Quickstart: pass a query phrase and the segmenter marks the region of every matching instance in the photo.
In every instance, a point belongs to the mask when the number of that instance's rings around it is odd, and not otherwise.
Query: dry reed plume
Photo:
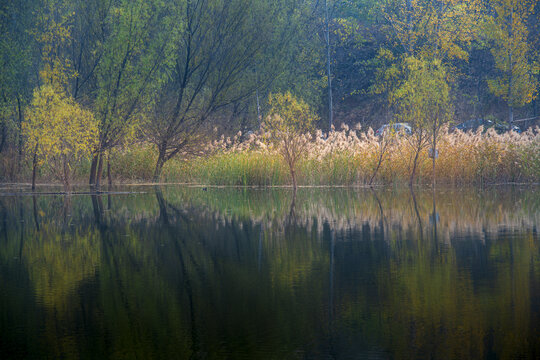
[[[361,133],[359,125],[352,129],[345,125],[339,130],[324,134],[319,130],[313,134],[302,134],[303,141],[309,144],[307,153],[299,165],[298,181],[300,185],[362,185],[368,183],[378,167],[374,183],[385,184],[407,182],[410,175],[414,151],[406,136],[388,134],[383,138],[376,136],[371,128]],[[498,134],[492,128],[485,131],[481,128],[474,132],[449,131],[446,127],[441,133],[438,149],[439,157],[436,162],[436,176],[438,182],[449,184],[477,184],[519,182],[537,182],[540,178],[540,129],[530,129],[520,134],[513,132]],[[198,183],[222,185],[284,185],[290,183],[287,167],[278,155],[276,148],[267,141],[269,134],[262,133],[243,136],[240,131],[234,138],[224,137],[205,146],[199,157],[188,160],[167,171],[167,179]],[[418,183],[430,183],[432,178],[431,160],[425,150],[420,155]]]

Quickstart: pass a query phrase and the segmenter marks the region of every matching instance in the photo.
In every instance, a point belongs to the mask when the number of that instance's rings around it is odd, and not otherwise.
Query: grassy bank
[[[436,162],[437,183],[456,185],[466,184],[515,183],[534,183],[540,181],[540,131],[531,129],[522,134],[510,133],[498,134],[492,130],[469,133],[444,131],[439,142],[439,157]],[[198,156],[178,157],[167,162],[163,170],[161,181],[165,182],[244,186],[274,186],[291,184],[288,167],[276,151],[264,141],[264,137],[252,134],[247,137],[238,136],[232,139],[224,138],[207,145]],[[319,131],[310,144],[309,151],[298,166],[298,185],[325,185],[350,186],[367,184],[377,168],[383,142],[370,131],[364,133],[352,129],[344,128],[339,131],[332,132],[325,138]],[[136,146],[130,146],[128,150],[117,150],[111,153],[111,175],[115,182],[147,182],[151,180],[157,158],[157,151],[150,145],[141,144]],[[394,184],[407,183],[411,172],[414,151],[409,138],[397,136],[389,140],[381,163],[373,182],[377,184]],[[425,148],[420,155],[417,183],[426,184],[432,181],[432,159],[428,157],[428,152]],[[14,156],[3,156],[1,163],[4,181],[15,180],[8,175],[15,172]],[[76,180],[81,183],[85,183],[89,172],[90,162],[78,164]],[[29,165],[24,163],[17,181],[27,181],[31,178]],[[40,171],[40,181],[54,181],[44,165]],[[105,179],[108,171],[105,163],[103,175]]]

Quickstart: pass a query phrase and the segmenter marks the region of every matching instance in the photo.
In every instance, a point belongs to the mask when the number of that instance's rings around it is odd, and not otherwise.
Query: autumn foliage
[[[540,181],[540,129],[532,129],[520,134],[513,132],[500,134],[491,129],[486,131],[482,128],[475,132],[451,131],[447,125],[441,129],[438,145],[439,155],[436,164],[437,183],[452,185],[475,185],[511,182],[515,183],[536,182]],[[207,146],[203,157],[171,164],[165,172],[166,180],[171,181],[221,185],[291,185],[288,166],[279,155],[279,150],[274,144],[264,141],[270,134],[262,133],[244,137],[239,134],[233,138],[224,137]],[[368,185],[378,165],[381,138],[375,135],[372,129],[361,131],[359,126],[352,128],[344,126],[338,131],[331,131],[325,138],[319,129],[308,145],[305,157],[297,165],[297,180],[299,185],[318,186],[322,185],[357,186]],[[416,150],[406,136],[393,136],[387,143],[388,148],[373,183],[378,184],[404,184],[409,182]],[[432,160],[428,155],[428,149],[424,148],[419,154],[415,184],[432,184]]]
[[[82,108],[72,99],[57,91],[51,86],[45,85],[35,91],[31,105],[28,110],[26,116],[27,121],[23,122],[23,133],[26,140],[26,151],[33,158],[34,166],[46,165],[58,179],[68,188],[72,177],[73,166],[78,164],[81,160],[89,157],[97,143],[98,130],[97,125],[92,113]]]

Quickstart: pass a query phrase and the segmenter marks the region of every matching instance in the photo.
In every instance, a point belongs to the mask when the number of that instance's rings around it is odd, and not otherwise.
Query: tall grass
[[[540,182],[540,133],[538,129],[531,129],[521,135],[513,132],[499,134],[491,129],[485,132],[481,128],[476,132],[450,132],[445,128],[439,141],[439,157],[436,161],[436,182],[450,184],[479,184],[517,182]],[[186,182],[220,185],[286,185],[290,183],[288,168],[275,149],[265,144],[265,135],[252,135],[244,141],[225,139],[215,142],[206,149],[207,155],[185,162],[182,174],[170,174],[169,178],[181,179]],[[371,129],[364,133],[345,127],[338,131],[333,131],[324,138],[319,131],[310,143],[309,150],[298,169],[298,180],[300,185],[362,185],[367,183],[375,170],[381,145],[381,139],[375,135]],[[414,150],[406,136],[396,136],[391,140],[383,161],[375,179],[376,184],[405,183],[409,180]],[[424,148],[420,155],[417,183],[432,183],[432,161]]]
[[[445,128],[438,143],[439,157],[436,162],[436,177],[438,183],[458,185],[462,184],[517,183],[540,183],[540,129],[536,128],[519,134],[513,132],[498,134],[493,130],[464,133],[460,131],[450,132]],[[254,134],[244,137],[239,134],[232,138],[222,138],[202,148],[198,156],[183,157],[179,156],[167,162],[162,173],[161,182],[194,183],[198,184],[240,186],[267,186],[291,184],[289,169],[275,148],[266,141],[268,134]],[[297,167],[298,185],[321,185],[350,186],[367,184],[377,167],[382,141],[370,130],[363,132],[346,127],[323,135],[319,130],[314,136],[310,135],[309,150]],[[143,143],[131,146],[123,150],[116,150],[110,154],[111,174],[115,182],[151,182],[157,158],[157,152],[154,146]],[[396,136],[388,139],[388,147],[374,181],[379,184],[392,184],[405,183],[409,180],[414,152],[406,136]],[[417,183],[426,184],[432,182],[432,164],[426,149],[420,153]],[[16,171],[15,155],[0,159],[0,167],[3,171],[2,181],[8,181]],[[85,182],[88,175],[89,161],[79,164],[76,182]],[[40,169],[40,179],[45,182],[49,177],[46,165]],[[29,165],[23,163],[22,179],[29,178]]]

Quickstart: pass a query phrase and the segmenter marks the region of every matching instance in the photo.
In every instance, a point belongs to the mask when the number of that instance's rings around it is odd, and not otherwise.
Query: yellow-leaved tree
[[[484,9],[482,0],[382,0],[380,4],[381,14],[386,21],[386,26],[392,39],[397,47],[392,50],[388,49],[380,49],[377,59],[381,66],[377,71],[375,85],[371,88],[374,93],[388,96],[389,103],[396,100],[395,95],[404,91],[403,85],[415,80],[410,78],[410,67],[414,59],[419,60],[436,72],[444,69],[444,76],[448,78],[457,71],[454,64],[468,61],[471,46],[481,28],[480,21]],[[431,142],[435,144],[437,136],[431,136]],[[413,178],[415,169],[413,165]],[[423,142],[419,140],[418,145]],[[400,111],[404,109],[395,109]]]
[[[471,42],[477,29],[477,25],[481,7],[481,1],[477,0],[385,0],[380,2],[381,12],[394,38],[402,48],[408,56],[438,58],[447,61],[453,59],[468,59],[467,47]]]
[[[35,188],[36,169],[39,165],[46,164],[56,178],[62,182],[68,191],[75,166],[82,159],[90,157],[93,149],[96,145],[98,137],[98,126],[91,112],[82,108],[70,97],[49,85],[44,85],[34,91],[32,102],[26,113],[26,120],[23,124],[23,133],[26,139],[26,145],[27,153],[32,154],[33,162],[32,189]]]
[[[41,28],[35,35],[38,42],[41,46],[42,60],[41,68],[39,72],[41,85],[34,90],[33,97],[30,105],[26,110],[25,120],[22,125],[22,133],[26,141],[26,153],[32,157],[33,168],[32,175],[32,189],[35,189],[36,173],[38,166],[45,165],[50,169],[54,176],[64,184],[65,190],[69,191],[70,183],[73,173],[75,164],[84,158],[89,157],[98,140],[98,125],[91,112],[82,108],[71,96],[68,91],[68,81],[77,74],[63,55],[71,39],[71,30],[69,25],[69,15],[64,16],[50,3],[50,5],[42,19]]]
[[[294,189],[297,189],[296,167],[298,162],[305,154],[309,145],[310,133],[313,128],[313,123],[317,120],[317,116],[312,112],[307,104],[303,101],[294,97],[290,92],[283,94],[270,94],[269,99],[270,110],[263,124],[263,129],[268,132],[270,136],[269,140],[274,143],[279,152],[286,162],[289,168]]]
[[[491,4],[492,16],[487,18],[485,33],[491,45],[491,52],[494,58],[498,74],[488,80],[489,89],[493,94],[507,102],[509,109],[508,121],[513,123],[513,109],[529,103],[535,98],[538,84],[537,80],[534,76],[533,59],[531,46],[528,42],[527,18],[534,13],[534,2],[530,0],[492,0]]]
[[[421,151],[430,145],[433,168],[433,182],[435,186],[435,162],[437,155],[437,144],[442,126],[451,121],[453,111],[451,104],[450,88],[447,81],[446,69],[440,60],[428,60],[423,58],[407,57],[404,62],[402,71],[406,74],[406,78],[391,94],[393,100],[399,110],[396,115],[396,120],[409,123],[412,129],[412,135],[407,137],[413,150],[412,168],[410,178],[410,185],[413,184]]]

